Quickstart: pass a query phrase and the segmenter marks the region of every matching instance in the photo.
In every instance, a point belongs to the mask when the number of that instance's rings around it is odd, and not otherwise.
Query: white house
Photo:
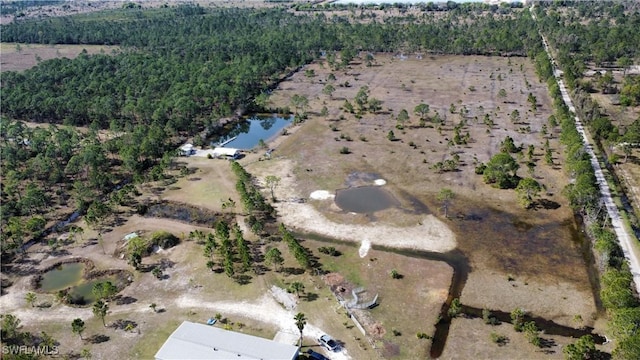
[[[299,350],[297,346],[279,343],[271,340],[231,331],[207,325],[184,321],[170,336],[155,355],[155,360],[188,359],[195,360],[210,359],[214,360],[223,359],[246,359],[255,360],[259,359],[284,360],[297,360]]]

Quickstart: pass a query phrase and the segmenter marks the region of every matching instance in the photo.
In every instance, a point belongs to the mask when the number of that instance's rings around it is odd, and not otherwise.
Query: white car
[[[328,335],[324,334],[318,340],[319,344],[324,347],[328,350],[334,352],[338,351],[340,347],[340,345],[333,339]]]

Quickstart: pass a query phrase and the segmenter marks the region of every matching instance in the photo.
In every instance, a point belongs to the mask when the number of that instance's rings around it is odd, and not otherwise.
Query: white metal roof
[[[226,330],[212,326],[184,321],[171,335],[155,355],[156,360],[186,359],[197,360],[206,359],[219,360],[239,359],[244,360],[248,359],[255,360],[259,359],[288,360],[296,359],[298,354],[298,346],[284,344],[262,338]]]
[[[233,148],[216,147],[213,151],[214,152],[214,156],[223,155],[230,156],[234,156],[239,153],[239,149]]]

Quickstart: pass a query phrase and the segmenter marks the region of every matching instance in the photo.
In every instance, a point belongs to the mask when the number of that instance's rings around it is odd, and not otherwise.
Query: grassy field
[[[21,71],[36,66],[39,62],[56,58],[65,58],[72,59],[78,56],[84,51],[90,54],[111,54],[119,52],[119,47],[114,46],[92,45],[50,45],[30,44],[0,43],[0,65],[1,71]]]

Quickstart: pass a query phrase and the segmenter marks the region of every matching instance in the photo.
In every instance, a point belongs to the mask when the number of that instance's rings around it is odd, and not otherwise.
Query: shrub
[[[340,149],[340,154],[350,154],[350,150],[349,148],[345,146]]]
[[[460,302],[459,298],[454,298],[451,303],[450,307],[448,310],[448,315],[453,318],[457,317],[460,313],[462,309],[462,306]]]
[[[506,336],[493,332],[490,335],[490,337],[492,341],[500,346],[505,346],[509,339]]]
[[[390,273],[391,277],[394,279],[401,279],[403,277],[396,269],[392,269]]]
[[[151,243],[158,246],[163,249],[170,248],[180,243],[180,239],[174,235],[166,231],[157,231],[152,234],[151,239]]]
[[[338,256],[342,254],[332,246],[330,247],[321,247],[317,249],[322,253],[332,256]]]

